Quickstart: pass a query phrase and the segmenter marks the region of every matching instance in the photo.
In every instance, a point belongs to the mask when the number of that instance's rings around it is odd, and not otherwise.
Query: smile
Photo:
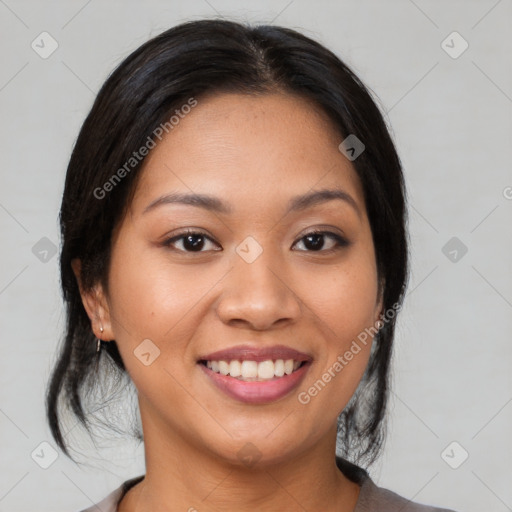
[[[298,351],[281,346],[265,348],[258,348],[241,346],[236,348],[216,352],[200,359],[198,364],[211,383],[218,389],[231,398],[245,403],[256,404],[269,403],[283,398],[299,385],[308,371],[312,361],[311,357]]]

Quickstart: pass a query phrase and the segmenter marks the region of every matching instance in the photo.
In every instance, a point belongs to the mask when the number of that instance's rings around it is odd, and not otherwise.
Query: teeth
[[[243,361],[241,365],[241,375],[244,379],[257,377],[258,373],[258,365],[259,364],[254,361]]]
[[[218,366],[219,366],[219,370],[222,375],[228,375],[230,370],[230,365],[225,361],[219,361]]]
[[[206,366],[214,372],[240,379],[246,381],[250,381],[269,380],[275,377],[282,377],[285,375],[289,375],[300,367],[301,363],[300,361],[277,359],[279,360],[268,360],[260,362],[245,360],[241,362],[237,360],[229,361],[222,360],[220,361],[207,361]]]
[[[276,377],[280,377],[284,376],[284,361],[282,360],[276,360],[274,364],[274,373]]]
[[[261,379],[270,379],[274,377],[274,363],[271,359],[266,361],[260,362],[258,365],[258,378]]]
[[[239,361],[235,360],[230,362],[229,369],[229,375],[233,377],[240,377],[241,375],[241,364]]]

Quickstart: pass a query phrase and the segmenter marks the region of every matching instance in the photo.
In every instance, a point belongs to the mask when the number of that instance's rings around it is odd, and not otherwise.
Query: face
[[[99,289],[98,299],[85,301],[95,330],[99,329],[98,317],[104,328],[102,339],[115,339],[126,367],[137,388],[146,444],[155,438],[173,449],[197,450],[239,465],[246,451],[256,451],[261,463],[276,463],[328,443],[333,448],[337,417],[354,393],[369,359],[371,341],[355,349],[352,340],[377,321],[381,309],[374,248],[361,185],[352,165],[337,148],[343,138],[317,109],[298,97],[281,94],[254,96],[226,94],[198,100],[198,104],[149,154],[128,211],[113,235],[108,291]]]

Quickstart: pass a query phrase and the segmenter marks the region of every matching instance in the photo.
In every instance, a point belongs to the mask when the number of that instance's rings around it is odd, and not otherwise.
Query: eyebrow
[[[170,193],[162,196],[153,201],[144,209],[143,214],[144,214],[160,206],[170,204],[182,204],[194,206],[218,213],[229,214],[233,212],[232,207],[215,197],[204,194],[192,193],[188,194],[180,193]],[[349,193],[339,189],[321,189],[323,190],[312,191],[302,195],[291,198],[288,205],[285,215],[291,212],[302,211],[313,206],[326,202],[334,200],[340,200],[350,205],[355,210],[359,217],[361,217],[361,212],[357,203]]]

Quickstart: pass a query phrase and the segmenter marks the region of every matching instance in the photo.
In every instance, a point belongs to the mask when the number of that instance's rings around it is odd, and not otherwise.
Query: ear
[[[90,290],[85,290],[82,284],[81,273],[81,261],[78,259],[72,259],[71,266],[77,280],[83,305],[91,322],[91,328],[96,337],[104,341],[109,341],[115,338],[113,334],[109,307],[103,287],[100,283],[95,284]]]

